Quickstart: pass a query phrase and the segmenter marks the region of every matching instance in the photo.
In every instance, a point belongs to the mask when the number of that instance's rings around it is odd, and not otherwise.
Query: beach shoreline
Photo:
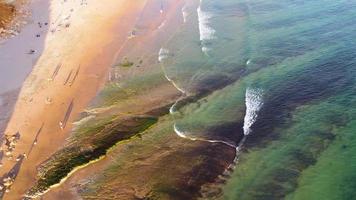
[[[16,163],[16,158],[22,155],[26,158],[16,173],[16,178],[11,186],[10,191],[4,195],[4,199],[20,199],[36,179],[36,167],[45,160],[55,151],[64,144],[73,122],[86,107],[107,79],[107,73],[113,61],[115,54],[123,43],[127,40],[128,34],[132,29],[140,12],[146,1],[142,0],[133,2],[128,0],[115,1],[111,0],[104,4],[90,0],[86,1],[63,2],[47,1],[50,10],[48,22],[48,31],[43,31],[43,52],[34,50],[33,55],[38,53],[39,57],[22,87],[12,115],[5,131],[7,137],[19,133],[19,138],[11,151],[11,155],[4,156],[2,162],[1,175],[5,178],[12,175],[10,170]],[[119,27],[121,29],[120,33],[112,32]],[[2,146],[5,151],[9,150],[8,146]],[[1,48],[6,49],[7,41]],[[59,124],[65,121],[65,125]],[[32,2],[39,3],[41,0]],[[59,16],[62,20],[58,21]]]

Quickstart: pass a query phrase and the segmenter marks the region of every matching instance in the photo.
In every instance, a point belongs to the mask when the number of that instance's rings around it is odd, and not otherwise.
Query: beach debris
[[[132,67],[135,63],[131,61],[126,57],[125,56],[120,64],[119,62],[119,66],[124,67]]]
[[[47,97],[45,101],[45,103],[49,105],[50,104],[52,104],[52,99],[53,98]]]
[[[18,132],[12,135],[5,135],[5,138],[4,143],[2,148],[5,152],[5,156],[10,160],[11,160],[13,156],[12,153],[15,148],[17,143],[20,138],[20,133]]]
[[[5,187],[9,187],[13,184],[14,180],[9,176],[3,179],[3,183]]]
[[[10,170],[9,172],[5,174],[2,178],[2,186],[1,184],[2,190],[6,188],[5,192],[9,192],[11,187],[13,184],[20,170],[20,169],[25,157],[25,154],[22,154],[18,156],[16,160],[17,161],[14,165]]]

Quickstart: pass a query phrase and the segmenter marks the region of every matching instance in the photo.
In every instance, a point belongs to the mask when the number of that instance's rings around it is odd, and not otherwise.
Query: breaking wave
[[[251,126],[253,125],[257,118],[258,113],[261,108],[263,104],[262,97],[262,90],[258,89],[255,89],[247,88],[245,96],[246,112],[244,119],[244,123],[243,127],[244,135],[249,135],[251,132]]]
[[[159,30],[159,29],[163,28],[166,24],[166,20],[164,20],[158,27],[157,29]]]
[[[202,141],[212,143],[219,143],[224,144],[230,147],[237,149],[236,145],[230,143],[222,140],[214,140],[199,138],[191,136],[188,136],[188,133],[180,130],[177,126],[178,125],[174,124],[174,130],[175,132],[179,137],[188,139],[194,141]]]
[[[164,66],[162,64],[162,68],[165,78],[170,82],[171,82],[174,87],[184,95],[186,95],[186,91],[184,90],[176,84],[176,82],[171,79],[167,74]],[[162,62],[170,56],[170,51],[168,49],[162,48],[161,48],[158,54],[158,61],[161,63]]]
[[[184,6],[183,6],[181,10],[182,12],[183,22],[186,23],[188,15],[188,13],[186,5]]]
[[[248,65],[252,62],[251,61],[249,58],[246,62],[246,65]]]
[[[210,21],[213,16],[211,12],[206,11],[202,10],[201,5],[202,1],[200,1],[200,4],[198,8],[197,9],[198,18],[199,28],[199,34],[203,52],[206,53],[210,50],[210,48],[206,46],[206,42],[215,38],[215,34],[216,32],[210,25]]]
[[[167,49],[161,48],[158,54],[158,61],[161,62],[165,60],[167,57],[168,59],[169,54],[169,50]]]

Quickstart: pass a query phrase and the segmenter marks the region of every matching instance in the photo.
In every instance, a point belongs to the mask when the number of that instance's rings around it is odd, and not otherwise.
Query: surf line
[[[246,90],[245,97],[246,113],[245,113],[243,129],[244,136],[238,144],[234,144],[226,141],[220,140],[212,140],[201,138],[196,137],[188,136],[188,133],[179,129],[176,123],[174,123],[173,128],[175,132],[179,137],[193,141],[202,141],[212,143],[218,143],[223,144],[235,149],[235,156],[233,161],[224,172],[225,175],[228,171],[232,171],[235,167],[238,161],[238,157],[242,146],[246,140],[247,136],[251,133],[251,126],[255,123],[259,111],[263,105],[262,97],[263,91],[260,89],[253,89],[249,87]],[[164,61],[171,56],[168,49],[161,48],[158,56],[158,60],[161,65],[162,70],[165,77],[176,89],[182,93],[181,97],[177,99],[173,105],[169,109],[170,114],[174,117],[175,113],[178,112],[176,108],[179,102],[189,95],[187,91],[180,87],[173,79],[169,77],[164,66]]]
[[[182,138],[189,139],[193,141],[203,141],[213,143],[220,143],[226,145],[235,149],[235,156],[233,161],[227,168],[222,175],[228,176],[234,169],[238,162],[239,154],[240,156],[241,149],[248,136],[252,131],[251,126],[256,122],[259,110],[262,108],[263,104],[262,97],[263,91],[260,89],[255,89],[247,88],[246,90],[245,97],[246,113],[245,113],[243,129],[243,137],[237,145],[221,140],[213,140],[205,139],[194,137],[188,137],[186,132],[180,131],[175,122],[174,126],[174,130],[177,135]],[[176,103],[172,105],[170,112],[172,115],[176,111],[175,106],[180,99]]]
[[[214,17],[213,13],[203,10],[202,7],[203,0],[200,0],[200,3],[197,9],[198,23],[199,33],[199,37],[201,45],[201,50],[204,54],[208,56],[209,51],[210,53],[211,48],[206,44],[210,43],[211,40],[216,39],[216,31],[210,24],[211,19]]]
[[[239,156],[241,152],[241,149],[246,140],[248,136],[252,131],[251,126],[256,122],[258,114],[263,105],[263,90],[261,89],[253,89],[248,87],[246,90],[245,97],[246,112],[245,113],[243,129],[244,136],[238,144],[236,148],[236,152],[235,157],[233,161],[227,168],[223,174],[224,177],[219,177],[224,180],[226,176],[227,178],[234,170],[238,162]]]

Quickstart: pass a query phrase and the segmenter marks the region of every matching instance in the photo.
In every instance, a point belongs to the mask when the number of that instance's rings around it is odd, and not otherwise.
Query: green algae
[[[232,159],[234,155],[233,149],[220,144],[210,144],[206,142],[195,142],[180,138],[174,134],[172,118],[168,116],[162,116],[156,125],[143,133],[142,137],[133,139],[128,143],[119,144],[112,152],[115,156],[113,161],[108,167],[95,177],[94,181],[88,184],[80,190],[80,194],[83,199],[99,198],[104,195],[109,198],[120,199],[142,198],[145,199],[196,199],[199,195],[200,186],[204,183],[213,181],[224,169],[228,162],[220,160],[220,156],[228,157]]]
[[[148,91],[154,88],[167,83],[168,82],[165,78],[162,72],[158,71],[159,72],[153,71],[153,72],[142,74],[144,75],[137,75],[126,80],[121,83],[113,82],[106,84],[104,88],[100,92],[98,96],[98,102],[96,102],[96,105],[101,107],[104,106],[111,106],[119,103],[133,98],[138,95]]]
[[[75,140],[75,141],[57,152],[39,168],[38,179],[36,185],[29,190],[28,195],[34,195],[46,191],[49,187],[58,183],[70,173],[74,169],[91,161],[98,159],[106,154],[107,151],[117,143],[121,141],[127,140],[142,132],[157,122],[157,119],[153,117],[134,117],[122,120],[114,120],[114,119],[96,124],[89,128],[81,129],[78,131],[85,131],[79,134]]]

